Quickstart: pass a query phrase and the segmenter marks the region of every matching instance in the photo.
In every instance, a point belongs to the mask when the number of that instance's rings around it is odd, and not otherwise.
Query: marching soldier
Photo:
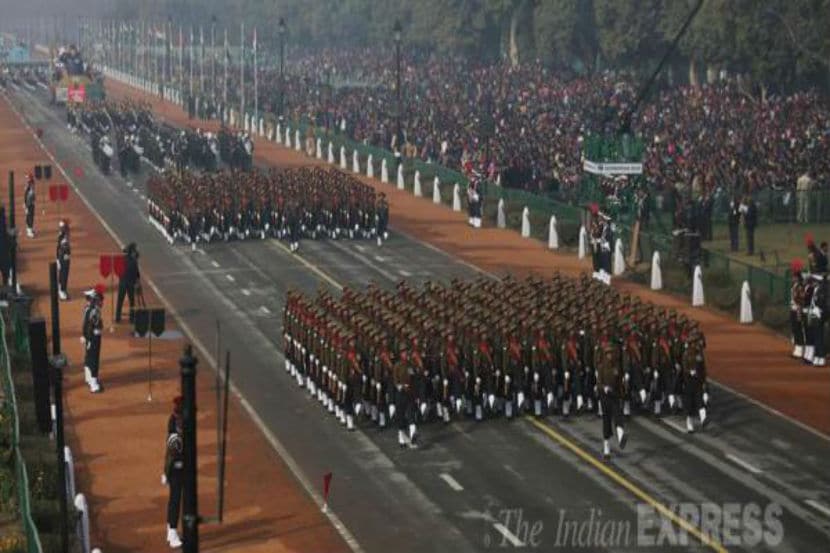
[[[416,441],[417,437],[416,412],[412,386],[412,373],[409,363],[409,353],[405,341],[400,342],[398,360],[394,368],[395,404],[394,417],[397,417],[398,439],[399,447],[403,447],[418,448]]]
[[[694,331],[685,339],[682,361],[682,371],[684,398],[683,402],[686,409],[686,428],[688,433],[694,432],[693,417],[699,417],[701,429],[705,426],[707,419],[707,412],[704,403],[705,363],[699,336]]]
[[[68,292],[67,294],[70,263],[71,249],[69,239],[69,223],[65,220],[61,220],[59,224],[59,232],[56,250],[56,258],[58,273],[58,290],[59,298],[63,301],[68,300]]]
[[[375,231],[376,233],[378,247],[382,245],[384,240],[388,240],[388,230],[389,208],[385,193],[381,193],[378,199],[375,211],[376,227]]]
[[[618,349],[611,341],[604,331],[596,348],[595,358],[597,374],[597,384],[602,415],[603,447],[603,454],[606,459],[610,457],[610,440],[615,432],[620,450],[624,449],[627,438],[624,430],[620,403],[621,399],[621,391],[623,384]]]
[[[84,365],[85,379],[92,393],[97,393],[102,390],[98,379],[99,371],[103,322],[101,310],[105,287],[99,283],[95,288],[86,293],[90,303],[84,312],[83,329],[83,334],[85,349]]]
[[[27,182],[24,194],[25,218],[27,230],[26,230],[28,238],[34,238],[34,228],[35,206],[36,197],[34,176],[30,173],[27,176]]]

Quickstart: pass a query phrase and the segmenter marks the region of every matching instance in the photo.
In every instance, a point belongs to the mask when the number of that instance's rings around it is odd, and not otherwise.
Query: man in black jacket
[[[754,234],[757,223],[757,207],[751,196],[747,196],[744,201],[741,207],[743,215],[744,226],[746,231],[747,247],[747,254],[750,256],[754,255]]]
[[[135,243],[131,243],[124,249],[125,259],[125,270],[119,281],[119,285],[115,317],[115,322],[120,324],[123,304],[126,295],[129,302],[129,322],[133,324],[134,318],[135,296],[136,288],[139,283],[140,275],[138,263],[139,254]]]

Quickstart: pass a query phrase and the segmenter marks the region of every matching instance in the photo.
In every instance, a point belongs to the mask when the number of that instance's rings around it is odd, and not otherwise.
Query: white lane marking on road
[[[445,481],[450,488],[458,492],[463,491],[464,488],[450,475],[446,473],[442,473],[438,476],[444,481]]]
[[[815,500],[811,499],[805,499],[805,503],[823,514],[828,517],[830,517],[830,508],[822,504]]]
[[[501,523],[494,523],[493,526],[508,542],[515,547],[523,547],[526,545],[506,527]]]
[[[146,198],[145,194],[141,193],[140,196],[141,199],[143,200],[147,199]]]
[[[726,453],[726,458],[750,472],[757,475],[762,473],[763,471],[749,463],[731,453]]]
[[[399,269],[398,273],[404,277],[408,278],[412,276],[412,273],[403,269]]]
[[[363,252],[365,252],[365,247],[361,245],[355,245],[355,247],[358,251]]]
[[[228,281],[234,282],[235,280],[235,279],[232,274],[227,274],[226,277]]]
[[[374,257],[377,262],[384,263],[386,260],[386,258],[382,256],[378,255],[375,255]]]
[[[220,265],[217,261],[213,260],[211,262],[214,267],[216,268],[220,267]]]
[[[250,290],[246,289],[242,289],[241,291],[243,295],[248,296],[252,295],[251,294]]]
[[[664,418],[661,419],[663,423],[672,428],[678,432],[682,434],[686,434],[688,433],[685,427],[671,419]]]
[[[315,487],[306,477],[293,457],[269,428],[231,380],[230,389],[240,402],[243,408],[266,438],[272,447],[282,459],[313,501],[321,508],[324,504],[323,499]],[[40,139],[35,136],[36,141],[47,156],[71,185],[80,199],[116,243],[119,249],[123,249],[125,244],[103,217],[93,206],[64,168]],[[152,279],[146,279],[148,284],[162,303],[199,350],[214,370],[218,370],[219,364],[210,351],[192,330],[173,306],[167,299]],[[354,536],[335,513],[330,508],[322,511],[354,553],[362,553],[363,549]],[[34,135],[33,129],[10,100],[8,103],[24,126]]]
[[[271,311],[265,306],[261,306],[259,311],[267,315],[271,313]]]

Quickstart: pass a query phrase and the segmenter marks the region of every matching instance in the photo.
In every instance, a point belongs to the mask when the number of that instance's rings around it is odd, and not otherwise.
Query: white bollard
[[[433,204],[441,204],[441,200],[440,181],[438,176],[435,176],[433,184]]]
[[[78,531],[81,548],[82,551],[88,551],[90,547],[90,537],[89,518],[88,505],[85,496],[79,493],[74,498],[73,504],[80,515],[78,522]]]
[[[502,229],[506,228],[506,221],[505,206],[503,198],[500,198],[497,207],[497,228]]]
[[[317,159],[321,159],[323,158],[322,151],[322,142],[319,136],[316,140],[316,157]]]
[[[582,225],[579,232],[578,255],[578,259],[585,259],[587,252],[587,244],[588,238],[586,229],[584,225]]]
[[[549,235],[548,248],[554,250],[559,250],[559,241],[558,234],[557,223],[555,215],[552,215],[550,220],[549,227]]]
[[[345,147],[341,145],[340,152],[340,168],[344,170],[348,169],[347,168],[347,164]]]
[[[266,136],[265,135],[265,122],[264,118],[260,118],[259,121],[259,135],[262,137]]]
[[[750,287],[748,281],[744,281],[741,292],[740,316],[739,321],[742,324],[751,324],[753,321],[753,315],[752,311]]]
[[[661,262],[659,252],[655,251],[653,255],[652,261],[651,274],[651,282],[650,286],[653,291],[662,290],[663,286],[662,281],[662,277]]]
[[[531,234],[530,222],[529,215],[529,211],[528,207],[524,207],[522,214],[522,219],[521,236],[524,238],[529,238]]]
[[[281,124],[278,123],[276,129],[276,141],[279,145],[283,143],[283,137]]]
[[[422,190],[420,178],[420,173],[417,169],[414,176],[413,192],[414,196],[418,197],[422,197]]]
[[[453,190],[453,211],[457,212],[461,212],[461,206],[460,187],[458,183],[455,183]]]
[[[327,157],[327,161],[330,165],[335,163],[335,159],[333,149],[333,143],[329,141],[328,146]]]
[[[694,270],[693,285],[692,306],[697,307],[703,306],[705,303],[704,292],[702,280],[702,270],[700,265],[696,265]]]
[[[272,141],[274,141],[276,136],[275,129],[273,126],[269,125],[267,128],[267,140]]]
[[[244,129],[246,132],[250,132],[250,118],[249,114],[246,113],[244,116]]]
[[[291,149],[291,136],[290,127],[287,126],[285,130],[285,137],[284,144],[287,148]]]
[[[359,155],[357,150],[353,150],[353,158],[352,171],[359,174],[360,172]]]
[[[614,276],[618,276],[625,272],[625,264],[623,252],[623,244],[621,239],[617,238],[615,245],[614,257],[612,270]]]
[[[381,182],[385,184],[387,184],[389,181],[388,167],[386,158],[384,158],[383,160],[382,158],[381,171]]]
[[[404,171],[403,164],[399,162],[397,173],[397,189],[402,190],[406,189],[405,188],[404,175]]]
[[[370,153],[367,159],[367,163],[366,176],[369,178],[374,178],[373,156]]]
[[[296,151],[302,151],[302,143],[299,130],[295,130],[295,139],[294,146]]]
[[[70,447],[65,445],[64,450],[65,471],[66,479],[66,488],[68,497],[75,497],[76,489],[74,471],[74,460]]]

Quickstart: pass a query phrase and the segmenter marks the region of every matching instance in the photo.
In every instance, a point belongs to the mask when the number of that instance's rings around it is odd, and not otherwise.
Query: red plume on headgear
[[[103,284],[99,283],[95,285],[94,289],[97,295],[101,297],[103,297],[106,290],[106,288]]]
[[[595,216],[598,214],[599,210],[599,205],[596,203],[591,203],[589,207],[591,214]]]
[[[794,275],[798,274],[802,271],[803,267],[803,263],[801,259],[793,259],[791,262],[790,268],[791,270],[791,274]]]
[[[815,246],[813,236],[810,232],[805,235],[805,243],[808,248],[811,248]]]

